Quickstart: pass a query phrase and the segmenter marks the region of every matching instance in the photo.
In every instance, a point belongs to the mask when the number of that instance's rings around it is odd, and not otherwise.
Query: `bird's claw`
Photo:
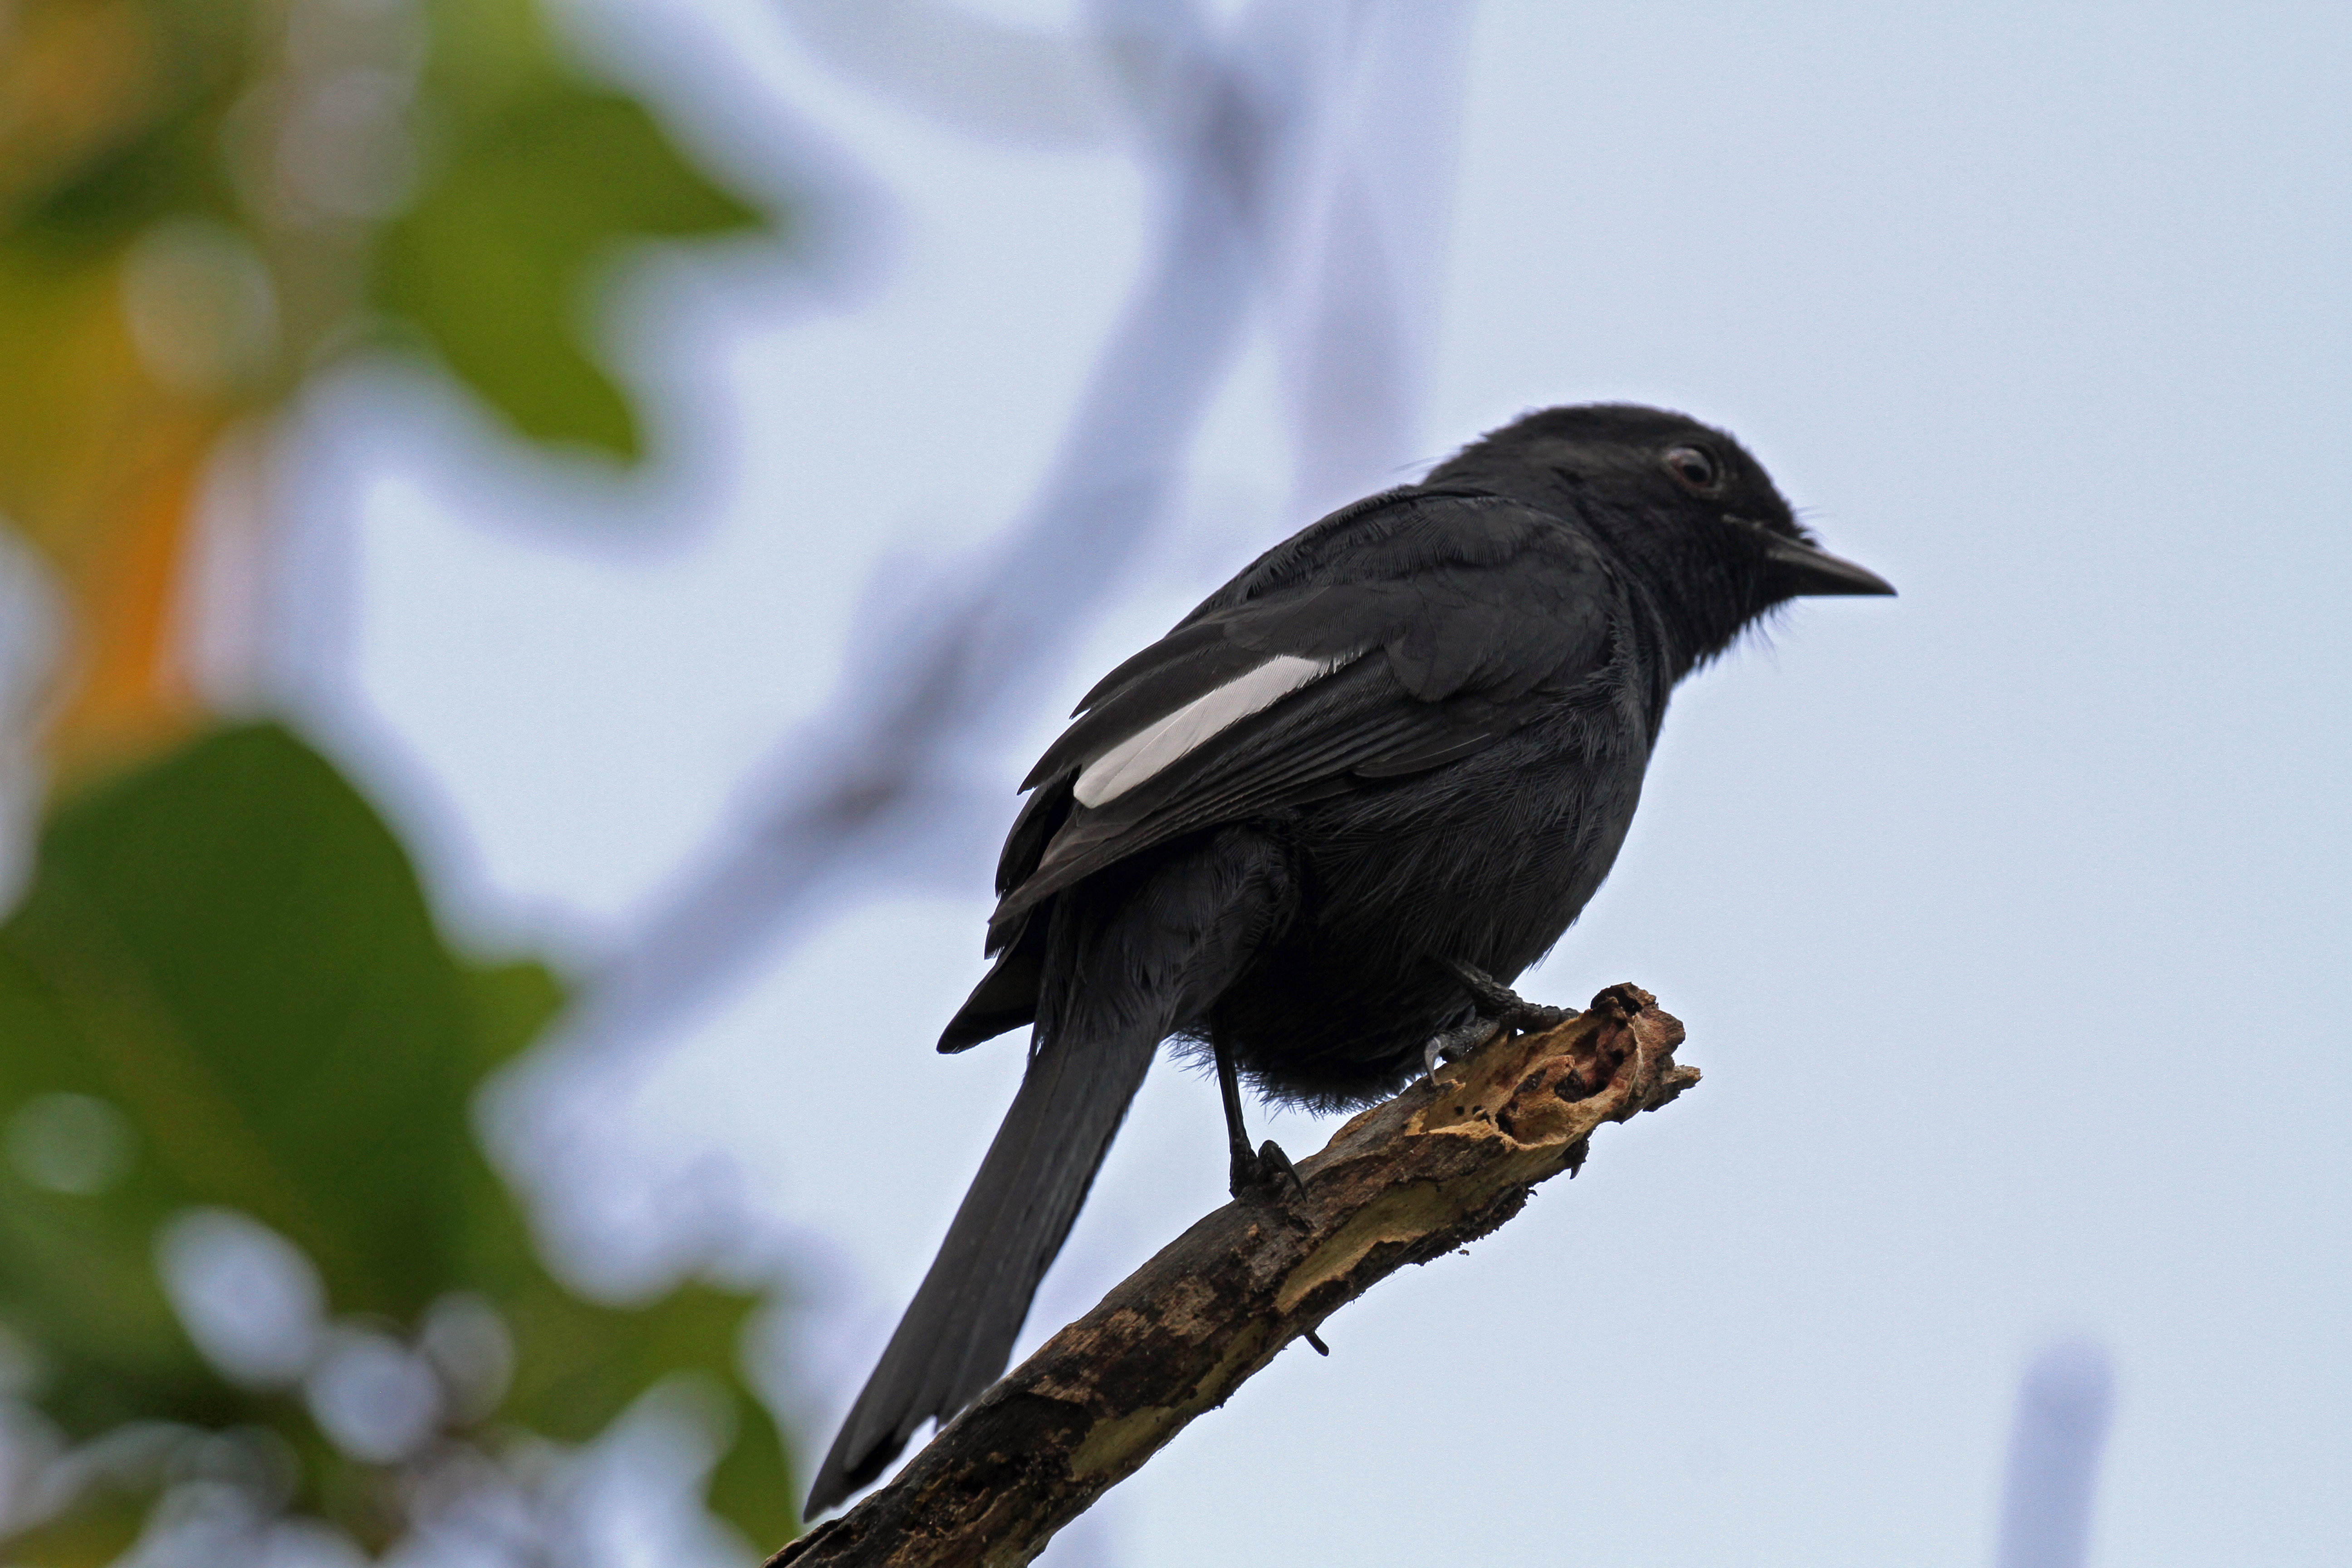
[[[1266,1140],[1254,1154],[1244,1145],[1236,1147],[1233,1156],[1229,1190],[1234,1198],[1271,1195],[1276,1189],[1286,1186],[1293,1195],[1303,1197],[1307,1189],[1288,1156],[1275,1141]]]
[[[1498,1027],[1497,1019],[1486,1016],[1475,1016],[1432,1036],[1423,1048],[1424,1072],[1433,1079],[1441,1060],[1456,1060],[1468,1055],[1492,1037]]]
[[[1447,958],[1440,961],[1468,993],[1481,1020],[1529,1031],[1551,1028],[1577,1016],[1575,1010],[1530,1003],[1479,968],[1460,960]],[[1433,1050],[1446,1037],[1443,1035],[1432,1042]]]

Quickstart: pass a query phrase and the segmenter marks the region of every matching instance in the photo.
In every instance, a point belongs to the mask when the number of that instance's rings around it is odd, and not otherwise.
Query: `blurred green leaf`
[[[562,984],[543,963],[526,961],[485,967],[469,967],[462,974],[466,998],[481,1056],[478,1062],[478,1077],[506,1062],[531,1043],[562,1012],[565,999]]]
[[[656,1381],[680,1371],[707,1373],[729,1394],[734,1440],[711,1479],[709,1506],[767,1552],[797,1533],[796,1490],[773,1421],[751,1395],[736,1368],[742,1325],[755,1302],[691,1282],[650,1308],[629,1311],[583,1302],[548,1284],[510,1293],[502,1303],[511,1314],[520,1352],[509,1412],[520,1425],[558,1438],[577,1442],[595,1434]]]
[[[528,0],[441,0],[432,7],[434,40],[420,99],[436,147],[427,177],[413,203],[385,231],[373,293],[378,306],[418,328],[452,371],[534,440],[582,443],[628,459],[639,456],[642,437],[629,405],[590,346],[591,289],[623,241],[645,237],[712,235],[760,227],[762,216],[693,166],[637,101],[584,82],[564,62]]]
[[[146,1517],[146,1499],[110,1488],[92,1496],[74,1510],[7,1540],[6,1550],[11,1568],[22,1563],[28,1568],[100,1568],[116,1562],[135,1542]]]
[[[222,153],[224,122],[253,64],[258,7],[214,0],[24,0],[0,10],[0,510],[64,567],[87,620],[100,621],[100,574],[121,577],[120,541],[146,519],[158,477],[199,451],[252,384],[183,396],[158,384],[133,342],[125,312],[124,266],[137,238],[165,218],[236,221],[235,185]],[[102,646],[80,660],[87,677],[107,662]]]
[[[337,1308],[408,1320],[450,1284],[469,1142],[463,1110],[478,1049],[458,969],[440,942],[404,852],[376,816],[320,758],[280,728],[227,731],[66,810],[49,830],[33,894],[0,941],[35,963],[96,1058],[107,1095],[132,1110],[173,1197],[243,1209],[293,1240],[319,1265]]]
[[[61,573],[78,653],[44,741],[58,778],[84,779],[152,757],[209,721],[179,658],[194,513],[215,447],[227,430],[281,411],[316,374],[387,339],[421,348],[522,436],[635,458],[643,446],[636,416],[595,349],[596,284],[634,240],[743,233],[772,222],[702,172],[633,96],[595,85],[574,68],[535,0],[415,0],[404,4],[286,4],[281,0],[0,0],[0,517],[32,539]],[[236,616],[229,595],[202,614]]]
[[[46,834],[31,893],[0,935],[0,1319],[37,1358],[37,1403],[71,1438],[87,1439],[130,1420],[271,1427],[305,1460],[301,1500],[374,1545],[398,1522],[381,1470],[336,1455],[296,1394],[235,1385],[196,1352],[162,1289],[154,1265],[157,1228],[195,1205],[242,1210],[299,1245],[324,1278],[329,1310],[414,1331],[425,1307],[457,1290],[495,1305],[515,1341],[515,1378],[505,1405],[477,1424],[487,1447],[515,1425],[562,1442],[585,1442],[657,1381],[684,1371],[717,1379],[736,1406],[736,1440],[713,1484],[721,1511],[756,1542],[781,1542],[793,1524],[783,1447],[740,1374],[737,1340],[751,1300],[692,1283],[642,1310],[597,1305],[572,1296],[541,1265],[513,1201],[471,1141],[468,1101],[485,1073],[525,1047],[561,1009],[561,986],[540,964],[467,968],[441,942],[410,864],[383,823],[329,763],[282,728],[262,725],[217,731],[62,811]],[[77,1166],[43,1154],[41,1117],[108,1128],[107,1104],[129,1121],[122,1159]],[[76,1513],[52,1531],[110,1532]]]
[[[257,6],[208,0],[21,0],[7,15],[8,33],[0,44],[0,234],[63,250],[110,247],[156,217],[197,210],[226,214],[232,197],[217,149],[218,123],[247,69],[261,14]]]

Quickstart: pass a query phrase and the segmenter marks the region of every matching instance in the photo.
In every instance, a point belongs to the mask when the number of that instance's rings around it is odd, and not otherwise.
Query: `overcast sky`
[[[1526,990],[1560,1003],[1633,979],[1685,1020],[1705,1085],[1664,1113],[1601,1136],[1590,1166],[1486,1243],[1388,1283],[1325,1325],[1331,1359],[1290,1352],[1115,1492],[1054,1562],[1961,1565],[1990,1562],[2003,1447],[2019,1373],[2053,1338],[2089,1336],[2113,1357],[2117,1402],[2093,1537],[2095,1563],[2322,1565],[2352,1560],[2352,1259],[2347,1259],[2347,669],[2351,15],[2339,6],[1486,5],[1476,13],[1422,457],[1429,460],[1529,406],[1608,397],[1676,405],[1738,434],[1832,548],[1890,576],[1899,600],[1816,601],[1682,689],[1616,875]],[[627,341],[671,430],[672,464],[613,498],[545,465],[510,473],[459,418],[395,382],[346,386],[325,487],[358,597],[314,719],[430,847],[444,908],[468,932],[590,960],[640,914],[832,685],[868,594],[909,592],[1006,524],[1038,477],[1143,250],[1143,188],[1119,151],[1042,152],[971,141],[827,75],[756,0],[702,0],[598,24],[608,52],[734,165],[866,201],[815,264],[654,265]],[[576,1263],[614,1286],[653,1278],[687,1247],[663,1227],[717,1192],[792,1274],[791,1399],[811,1463],[925,1266],[1020,1071],[1018,1041],[941,1059],[930,1042],[979,972],[986,886],[864,889],[668,1040],[558,1087],[607,1131],[606,1248]],[[1003,763],[1005,789],[1080,690],[1263,547],[1292,530],[1269,356],[1244,362],[1202,437],[1188,499]],[[1034,1343],[1223,1194],[1214,1086],[1163,1067],[1149,1085],[1031,1324]],[[1324,1134],[1297,1116],[1272,1124],[1297,1155]]]

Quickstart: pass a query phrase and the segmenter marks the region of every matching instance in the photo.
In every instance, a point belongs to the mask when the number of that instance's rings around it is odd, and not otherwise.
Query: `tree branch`
[[[1622,984],[1600,992],[1589,1010],[1542,1034],[1501,1037],[1348,1122],[1321,1152],[1299,1163],[1305,1195],[1232,1203],[1204,1217],[959,1415],[887,1488],[776,1553],[768,1568],[924,1568],[1028,1563],[1056,1531],[1142,1464],[1197,1415],[1219,1405],[1286,1345],[1406,1263],[1423,1263],[1493,1231],[1521,1210],[1534,1184],[1582,1165],[1593,1131],[1671,1101],[1700,1076],[1672,1059],[1684,1028],[1636,986]]]

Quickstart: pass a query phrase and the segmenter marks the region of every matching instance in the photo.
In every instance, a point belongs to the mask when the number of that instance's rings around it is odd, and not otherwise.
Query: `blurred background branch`
[[[869,587],[838,686],[822,710],[784,740],[766,773],[651,912],[591,976],[555,1044],[499,1082],[494,1123],[500,1163],[540,1195],[534,1210],[566,1255],[589,1255],[593,1237],[638,1203],[587,1197],[616,1182],[604,1151],[605,1094],[562,1096],[548,1087],[597,1059],[642,1060],[756,964],[774,964],[827,909],[879,882],[984,889],[1025,762],[1009,746],[1181,490],[1196,432],[1232,371],[1254,320],[1276,351],[1286,397],[1296,519],[1406,477],[1431,325],[1467,5],[1260,0],[1223,23],[1194,5],[1118,2],[1097,8],[1081,45],[994,28],[965,88],[941,96],[874,66],[876,58],[923,59],[939,39],[987,25],[930,6],[889,6],[853,17],[830,5],[790,8],[817,47],[862,83],[981,133],[1034,134],[1036,122],[1002,106],[1041,81],[1062,133],[1123,137],[1148,184],[1152,239],[1130,293],[1097,355],[1036,494],[976,559],[910,584],[898,567]],[[1010,79],[990,81],[980,69],[997,58],[1022,62]]]
[[[825,710],[784,743],[771,784],[593,982],[572,1029],[584,1048],[641,1049],[755,955],[773,959],[781,939],[847,874],[880,864],[966,887],[981,881],[1013,805],[1002,745],[1171,502],[1199,424],[1233,363],[1254,306],[1278,342],[1291,398],[1297,516],[1396,481],[1411,455],[1420,355],[1424,353],[1465,4],[1375,6],[1263,0],[1223,28],[1188,5],[1108,5],[1091,61],[1112,84],[1155,194],[1155,246],[1101,353],[1037,496],[973,567],[909,591],[877,584],[845,677]],[[1084,125],[1083,55],[936,7],[895,5],[856,14],[827,3],[789,7],[827,54],[884,91],[918,93],[961,122],[1033,129],[1005,100],[1028,102],[1069,135]],[[970,77],[959,90],[933,93],[941,65],[926,51],[971,34]],[[905,62],[920,80],[879,72],[881,59]],[[982,74],[997,59],[1014,61],[1009,79]]]
[[[2091,1528],[2097,1490],[2098,1472],[2114,1400],[2114,1372],[2103,1346],[2074,1339],[2047,1345],[2033,1358],[2021,1379],[2006,1466],[1995,1568],[2082,1568],[2090,1559]]]

